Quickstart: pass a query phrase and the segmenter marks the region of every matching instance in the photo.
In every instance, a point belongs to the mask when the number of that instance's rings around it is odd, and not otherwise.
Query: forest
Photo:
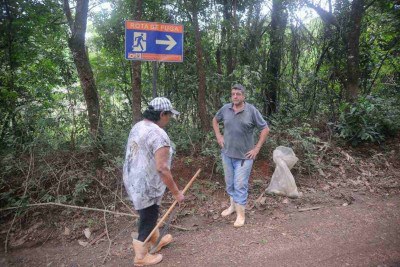
[[[1,0],[0,32],[0,203],[1,223],[8,226],[2,237],[5,253],[18,236],[18,230],[28,224],[36,206],[48,203],[134,213],[129,201],[125,199],[121,173],[128,134],[133,124],[141,120],[148,103],[156,96],[166,96],[180,113],[165,129],[176,147],[176,179],[182,187],[198,167],[203,169],[202,177],[193,193],[197,201],[207,201],[207,190],[223,192],[223,173],[218,145],[210,123],[223,104],[229,103],[231,86],[239,82],[246,87],[246,101],[254,105],[262,114],[271,130],[257,160],[266,163],[269,170],[254,179],[253,187],[260,181],[264,186],[273,171],[272,152],[279,145],[292,147],[300,161],[292,171],[304,181],[317,181],[317,175],[326,177],[327,169],[336,167],[329,155],[336,152],[353,164],[354,155],[360,155],[359,165],[376,154],[396,171],[399,167],[400,90],[400,0],[175,0]],[[125,56],[125,23],[129,20],[183,25],[183,62],[172,62],[127,60]],[[41,212],[50,218],[60,207]]]

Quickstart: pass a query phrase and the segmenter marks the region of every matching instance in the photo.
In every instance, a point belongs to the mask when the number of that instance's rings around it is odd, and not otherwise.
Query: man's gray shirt
[[[247,152],[254,148],[254,130],[256,127],[261,130],[268,127],[267,122],[263,118],[260,112],[252,105],[245,102],[244,109],[235,114],[232,103],[226,104],[216,113],[215,117],[218,122],[224,121],[224,147],[222,150],[223,153],[232,158],[243,159],[248,159],[245,155]]]

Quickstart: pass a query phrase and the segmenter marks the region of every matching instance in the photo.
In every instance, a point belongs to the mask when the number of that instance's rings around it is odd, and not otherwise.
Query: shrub
[[[340,106],[340,114],[339,121],[335,127],[340,137],[351,143],[353,145],[357,145],[363,142],[381,142],[388,136],[393,136],[400,130],[400,112],[395,100],[385,99],[377,97],[368,96],[366,97],[361,97],[355,104],[345,103]]]

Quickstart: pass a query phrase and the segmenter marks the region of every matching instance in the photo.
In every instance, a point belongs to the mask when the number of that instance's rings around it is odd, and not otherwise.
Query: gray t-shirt
[[[235,114],[232,103],[226,104],[216,113],[215,117],[218,122],[224,121],[224,147],[222,150],[223,153],[232,158],[243,159],[248,159],[245,155],[247,152],[254,148],[254,131],[255,127],[261,130],[268,127],[260,112],[252,105],[246,102],[243,110]]]
[[[159,148],[166,147],[170,147],[170,156],[168,164],[171,165],[172,153],[173,153],[170,139],[165,131],[156,124],[152,122],[143,120],[134,125],[130,132],[127,145],[124,165],[123,170],[123,179],[125,187],[130,198],[133,203],[136,210],[144,209],[155,204],[161,205],[161,200],[166,188],[166,186],[161,179],[156,168],[155,153]]]

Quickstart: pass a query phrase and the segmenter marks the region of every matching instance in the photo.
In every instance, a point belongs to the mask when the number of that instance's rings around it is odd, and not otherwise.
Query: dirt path
[[[204,231],[199,231],[192,235],[191,240],[178,242],[175,250],[165,251],[165,266],[324,266],[400,266],[400,199],[394,199],[376,202],[372,200],[362,203],[346,206],[323,208],[319,210],[300,213],[296,212],[277,216],[254,216],[243,229],[235,229],[229,224],[214,225]],[[181,262],[176,265],[174,261]]]
[[[397,195],[368,197],[360,194],[351,205],[343,206],[339,203],[320,205],[320,209],[303,212],[299,212],[290,203],[274,209],[248,211],[246,226],[236,230],[232,225],[235,216],[225,219],[188,216],[180,223],[186,227],[197,227],[196,231],[184,232],[170,229],[177,241],[162,251],[165,259],[157,266],[400,266],[400,199]],[[99,244],[85,248],[79,245],[77,240],[69,241],[58,239],[48,240],[43,244],[33,247],[16,249],[5,255],[0,253],[0,266],[101,266],[106,257],[104,266],[132,266],[132,251],[129,247],[130,240],[131,222],[123,218],[115,218],[113,222],[109,222],[109,226],[115,234],[110,236],[112,242],[108,251],[109,243],[106,237]]]

